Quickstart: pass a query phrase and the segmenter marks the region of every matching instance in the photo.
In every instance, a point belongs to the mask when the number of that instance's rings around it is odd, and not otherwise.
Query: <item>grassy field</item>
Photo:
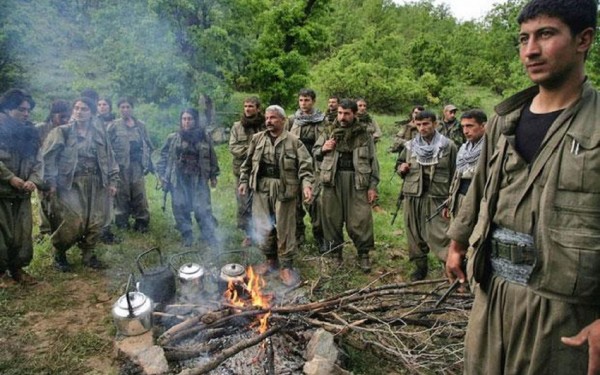
[[[53,269],[50,240],[45,239],[36,243],[34,259],[28,270],[41,282],[31,287],[16,287],[0,290],[0,374],[119,374],[119,363],[114,359],[113,344],[115,333],[110,312],[113,303],[122,293],[128,274],[136,270],[134,258],[144,250],[158,245],[166,256],[187,250],[180,246],[179,234],[175,229],[169,203],[165,213],[161,210],[162,192],[155,189],[156,179],[150,175],[147,179],[147,188],[152,216],[149,234],[116,231],[125,240],[120,244],[111,246],[99,245],[97,251],[101,259],[110,265],[110,270],[98,272],[82,268],[78,249],[69,250],[69,259],[76,266],[73,273],[60,273]],[[374,214],[376,248],[372,255],[373,271],[365,276],[356,265],[356,250],[350,244],[344,248],[344,263],[341,270],[335,267],[332,262],[319,256],[314,245],[304,245],[296,256],[296,265],[312,291],[312,298],[320,298],[375,281],[381,284],[403,281],[411,270],[408,260],[401,211],[393,226],[390,224],[401,182],[393,172],[396,155],[386,152],[396,131],[394,124],[398,117],[375,116],[385,133],[382,141],[377,145],[381,170],[381,181],[379,185],[380,203],[386,212]],[[236,229],[235,215],[234,178],[231,172],[231,159],[226,145],[218,145],[217,150],[222,173],[217,188],[212,190],[213,209],[218,221],[224,250],[238,250],[243,235]],[[404,373],[401,369],[389,368],[377,358],[349,349],[349,366],[355,374]],[[441,265],[431,257],[432,278],[442,275]],[[248,249],[248,259],[252,262],[261,261],[262,256],[257,249]],[[310,241],[310,230],[306,232]]]

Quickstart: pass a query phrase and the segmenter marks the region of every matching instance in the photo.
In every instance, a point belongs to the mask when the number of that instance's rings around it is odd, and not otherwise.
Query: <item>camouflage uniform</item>
[[[212,213],[210,189],[208,183],[219,175],[219,169],[217,157],[211,140],[203,129],[195,128],[188,132],[179,131],[169,135],[160,153],[160,159],[157,165],[157,171],[162,181],[166,182],[172,198],[172,209],[178,230],[184,239],[192,237],[192,224],[190,213],[193,212],[195,219],[201,230],[202,240],[209,244],[215,244],[216,239],[215,232],[217,222]]]
[[[129,227],[129,217],[132,216],[135,220],[135,229],[143,231],[147,230],[150,219],[150,215],[145,188],[145,174],[153,171],[151,156],[153,148],[144,124],[134,118],[134,126],[130,127],[126,125],[122,118],[108,124],[107,129],[119,168],[120,185],[115,200],[115,221],[118,227],[125,228]]]
[[[440,121],[437,129],[440,133],[448,138],[453,141],[456,147],[459,148],[466,140],[459,120],[455,119],[453,122],[447,123],[443,121]]]
[[[39,149],[39,139],[32,124],[20,125],[4,113],[0,113],[0,273],[4,273],[8,269],[12,271],[27,266],[33,257],[32,230],[32,210],[30,193],[17,190],[10,185],[10,179],[16,176],[25,181],[31,181],[39,187],[42,183],[43,166]],[[19,143],[16,136],[17,132],[27,135],[28,143]]]
[[[39,212],[40,216],[40,223],[39,228],[40,234],[44,234],[51,235],[51,226],[49,220],[49,198],[44,194],[38,191],[38,195],[40,203],[40,208]],[[36,128],[38,132],[41,144],[43,144],[48,135],[55,127],[50,119],[49,121],[36,124]]]
[[[51,131],[46,140],[43,149],[45,169],[44,174],[45,182],[49,188],[56,188],[56,194],[51,199],[51,224],[53,231],[52,242],[58,256],[63,256],[70,247],[77,244],[81,250],[84,264],[94,257],[93,250],[98,240],[105,218],[105,204],[109,186],[116,186],[118,182],[118,169],[109,139],[103,126],[97,119],[93,118],[84,137],[78,136],[75,122],[60,126]]]
[[[272,140],[267,130],[253,135],[247,157],[241,167],[240,184],[247,184],[253,195],[252,213],[255,231],[259,239],[260,248],[268,259],[278,259],[282,268],[291,268],[293,256],[296,251],[296,212],[297,200],[302,190],[314,182],[313,176],[312,159],[304,144],[294,135],[284,130],[277,138]]]
[[[574,335],[600,317],[600,189],[600,133],[599,128],[600,96],[588,80],[582,86],[581,97],[561,112],[551,125],[531,163],[527,163],[515,149],[515,129],[524,108],[538,92],[537,86],[520,92],[497,106],[495,115],[487,125],[486,137],[476,172],[462,207],[447,233],[453,240],[469,244],[467,273],[475,287],[475,299],[466,335],[465,374],[587,374],[588,346],[574,347],[563,345],[560,338]],[[496,234],[500,227],[533,237],[530,245],[508,245],[497,239]],[[508,269],[526,270],[525,281],[519,282],[515,274],[507,273],[499,264],[504,264]]]
[[[364,115],[358,114],[356,115],[360,124],[366,127],[368,133],[372,136],[374,143],[377,143],[380,139],[382,135],[382,132],[377,122],[368,113],[362,114]]]
[[[409,249],[409,257],[411,261],[422,262],[427,256],[430,248],[440,260],[445,261],[449,239],[445,236],[448,228],[448,220],[439,215],[426,223],[426,218],[433,215],[435,209],[443,203],[448,197],[450,184],[455,168],[457,150],[455,145],[449,140],[435,165],[422,165],[417,162],[415,153],[411,151],[411,145],[407,146],[399,156],[397,166],[405,162],[410,164],[410,171],[403,176],[404,180],[402,191],[405,197],[403,209]]]
[[[293,134],[299,138],[311,156],[314,145],[327,124],[327,120],[322,113],[315,109],[313,115],[317,120],[302,125],[298,117],[301,116],[300,110],[288,118],[287,128],[291,134]],[[319,187],[320,185],[315,172],[315,184],[313,194],[313,201],[308,205],[307,210],[310,216],[313,235],[318,244],[322,243],[323,233],[319,216],[318,201]],[[305,230],[304,219],[305,213],[301,190],[297,201],[296,234],[300,240],[304,237]],[[318,165],[313,162],[313,171],[318,172]]]
[[[320,164],[320,180],[322,184],[322,190],[319,204],[324,236],[326,242],[330,248],[337,247],[343,243],[343,226],[345,222],[347,233],[353,241],[359,256],[366,256],[374,247],[373,219],[367,194],[367,190],[376,190],[379,180],[379,165],[377,159],[373,140],[367,129],[356,120],[345,129],[336,121],[321,134],[313,149],[315,158]],[[322,147],[326,140],[332,137],[336,140],[336,149],[323,154]],[[341,254],[341,247],[337,252]]]
[[[394,144],[390,147],[389,152],[400,153],[404,149],[405,143],[413,139],[418,133],[416,126],[410,121],[401,124],[401,129],[397,133],[394,138]]]
[[[236,187],[239,186],[240,168],[246,157],[247,151],[253,135],[265,129],[264,116],[260,116],[257,120],[255,126],[244,126],[241,121],[235,122],[231,129],[229,141],[229,150],[232,155],[232,168],[236,181]],[[237,209],[237,222],[238,228],[244,231],[247,237],[251,237],[251,223],[252,217],[251,213],[252,201],[252,197],[248,194],[244,196],[239,195],[236,188]]]

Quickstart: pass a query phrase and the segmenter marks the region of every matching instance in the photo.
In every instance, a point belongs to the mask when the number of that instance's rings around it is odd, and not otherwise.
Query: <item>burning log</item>
[[[244,350],[257,344],[281,330],[282,326],[274,326],[261,334],[239,342],[236,344],[220,352],[219,354],[212,358],[207,362],[198,367],[191,369],[187,369],[180,372],[179,375],[199,375],[204,374],[218,367],[223,362],[234,355]]]

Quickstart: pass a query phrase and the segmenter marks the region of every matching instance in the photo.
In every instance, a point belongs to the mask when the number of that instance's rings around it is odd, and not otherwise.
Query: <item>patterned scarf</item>
[[[371,124],[373,121],[370,115],[366,112],[362,114],[360,113],[356,113],[356,117],[357,117],[359,122],[363,124]]]
[[[336,120],[337,116],[337,110],[332,111],[328,110],[327,111],[325,114],[325,118],[326,117],[329,123],[333,123]]]
[[[249,117],[245,116],[245,114],[242,114],[241,123],[244,128],[249,129],[247,128],[252,128],[256,130],[257,131],[263,129],[265,126],[265,118],[263,114],[259,112],[255,116]]]
[[[294,115],[294,122],[301,126],[313,124],[322,122],[326,116],[322,112],[317,109],[313,109],[313,113],[309,114],[304,114],[299,108]]]
[[[360,125],[356,118],[353,123],[343,128],[337,120],[335,120],[331,127],[331,137],[335,139],[336,143],[336,150],[340,152],[351,152],[356,148],[366,143],[370,137],[365,127]]]
[[[468,141],[461,146],[458,152],[457,156],[456,167],[457,171],[462,173],[469,170],[474,170],[477,164],[482,148],[484,137],[482,137],[475,143],[473,143]]]
[[[417,162],[421,165],[434,165],[438,163],[449,143],[449,140],[443,136],[436,130],[434,136],[429,144],[425,141],[421,135],[419,134],[407,144],[407,148],[416,156]]]

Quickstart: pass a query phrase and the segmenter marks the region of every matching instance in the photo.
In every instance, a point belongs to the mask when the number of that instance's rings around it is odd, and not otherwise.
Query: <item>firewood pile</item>
[[[342,343],[388,361],[394,366],[412,374],[428,373],[462,374],[463,342],[468,316],[472,303],[472,295],[465,293],[453,293],[436,308],[436,303],[449,286],[445,278],[409,283],[399,283],[353,289],[331,297],[310,303],[304,298],[274,298],[268,307],[241,306],[219,301],[197,305],[173,305],[162,316],[165,329],[158,339],[170,363],[175,363],[175,369],[185,375],[210,373],[215,374],[302,374],[304,348],[314,328],[322,328],[332,333]],[[258,318],[262,318],[267,325],[258,333]]]

